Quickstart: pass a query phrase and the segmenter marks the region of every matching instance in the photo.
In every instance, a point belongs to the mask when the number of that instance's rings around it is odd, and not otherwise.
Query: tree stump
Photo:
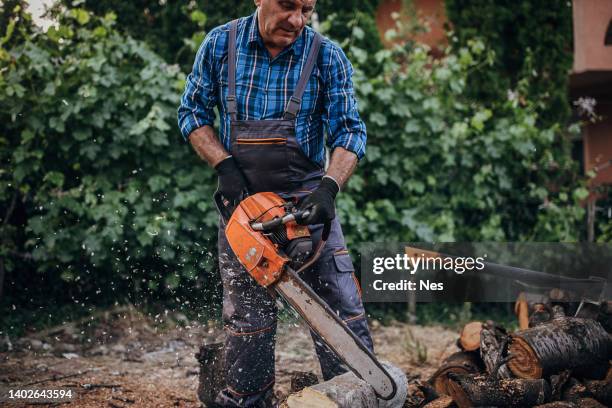
[[[484,376],[472,376],[450,373],[449,376],[452,381],[451,386],[451,396],[459,408],[465,408],[475,406],[482,406],[491,407],[495,406],[506,407],[515,407],[517,408],[528,407],[544,403],[550,396],[550,388],[546,380],[542,379],[494,379]]]
[[[513,334],[508,353],[515,357],[508,362],[508,367],[514,375],[520,378],[534,379],[545,377],[563,370],[584,366],[596,365],[608,360],[611,348],[609,335],[598,322],[588,319],[561,317],[534,327]]]
[[[197,390],[198,397],[204,406],[215,406],[214,401],[217,395],[226,385],[225,371],[224,352],[223,343],[215,343],[207,345],[203,345],[195,356],[200,364],[199,377],[199,382]]]
[[[476,374],[481,372],[483,367],[477,352],[465,352],[461,351],[452,354],[444,360],[438,369],[429,380],[429,382],[434,388],[438,395],[450,395],[448,373],[466,374]]]

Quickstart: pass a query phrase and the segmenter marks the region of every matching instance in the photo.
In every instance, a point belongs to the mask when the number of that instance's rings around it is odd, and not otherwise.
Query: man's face
[[[259,11],[258,16],[260,33],[266,46],[278,49],[282,49],[288,46],[296,40],[300,35],[304,27],[313,13],[316,0],[255,0],[255,4],[259,7]]]

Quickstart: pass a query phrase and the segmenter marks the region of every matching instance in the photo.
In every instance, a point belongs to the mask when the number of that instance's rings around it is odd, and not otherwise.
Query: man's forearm
[[[229,154],[218,139],[213,128],[208,124],[193,131],[189,136],[189,141],[199,157],[206,161],[211,167],[214,167],[224,159],[229,156]]]
[[[341,147],[336,147],[333,151],[331,157],[330,164],[326,173],[326,175],[332,177],[338,184],[341,190],[342,189],[356,168],[358,161],[357,155],[354,153]]]

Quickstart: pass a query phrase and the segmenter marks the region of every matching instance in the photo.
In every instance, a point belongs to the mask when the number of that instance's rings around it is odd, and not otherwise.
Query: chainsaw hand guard
[[[297,224],[294,219],[305,215],[296,211],[292,203],[286,202],[276,194],[271,192],[262,192],[248,197],[238,205],[229,219],[225,230],[228,241],[237,258],[247,271],[260,285],[267,287],[275,283],[283,273],[286,265],[296,269],[309,259],[313,253],[312,242],[308,228]]]

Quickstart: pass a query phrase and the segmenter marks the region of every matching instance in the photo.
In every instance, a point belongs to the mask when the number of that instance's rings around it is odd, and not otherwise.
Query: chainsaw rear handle
[[[213,194],[213,199],[218,211],[222,218],[224,223],[227,223],[233,212],[234,209],[230,210],[230,204],[228,200],[224,198],[221,192],[218,190]]]

